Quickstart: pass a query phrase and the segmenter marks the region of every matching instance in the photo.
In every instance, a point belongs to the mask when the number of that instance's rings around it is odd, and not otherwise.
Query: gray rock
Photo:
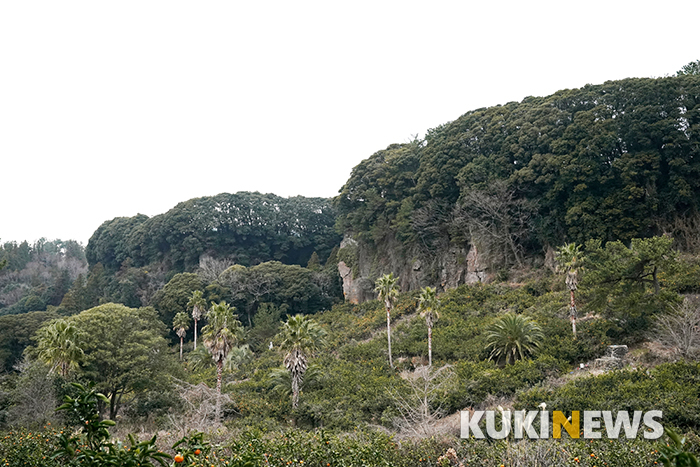
[[[609,346],[608,347],[608,356],[618,358],[620,359],[625,357],[628,352],[628,346],[626,345],[611,345]]]
[[[593,366],[598,369],[605,370],[614,370],[623,368],[624,364],[622,360],[618,358],[614,357],[603,357],[595,360],[594,364]]]

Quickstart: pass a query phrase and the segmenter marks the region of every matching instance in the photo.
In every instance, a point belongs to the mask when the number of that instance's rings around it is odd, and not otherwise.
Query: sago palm
[[[60,373],[64,378],[71,369],[77,369],[80,361],[83,357],[84,353],[80,346],[80,335],[76,326],[68,321],[63,319],[59,319],[44,327],[38,332],[38,358],[50,366],[50,373],[60,368]]]
[[[186,332],[189,328],[190,318],[186,313],[182,312],[178,312],[175,316],[173,320],[173,328],[180,339],[180,360],[184,359],[183,358],[183,342]]]
[[[197,323],[202,317],[206,311],[206,302],[202,296],[202,292],[197,290],[193,292],[192,296],[188,302],[186,307],[191,308],[192,317],[194,321],[194,350],[198,349],[197,348]]]
[[[421,312],[421,316],[425,318],[428,331],[428,346],[429,366],[432,366],[432,330],[434,323],[439,317],[437,310],[441,304],[437,296],[437,292],[436,288],[426,287],[421,292],[419,299],[419,309]]]
[[[563,246],[558,248],[556,257],[560,269],[566,273],[566,285],[570,293],[570,300],[569,313],[572,324],[572,331],[575,340],[576,337],[576,325],[577,311],[575,299],[575,293],[578,283],[578,273],[580,266],[582,257],[582,253],[580,249],[580,245],[573,243],[568,243]]]
[[[397,282],[399,278],[394,276],[392,271],[392,273],[384,275],[377,279],[375,286],[375,292],[377,292],[379,300],[383,301],[385,305],[387,316],[387,336],[388,344],[389,362],[392,369],[393,367],[391,344],[391,312],[394,302],[398,298],[399,290]]]
[[[544,336],[539,325],[529,318],[511,313],[508,313],[495,321],[487,330],[487,348],[492,350],[489,358],[497,360],[504,358],[506,364],[515,362],[515,360],[522,359],[535,352]]]
[[[300,389],[306,372],[308,368],[308,358],[325,344],[326,333],[317,322],[307,316],[301,315],[296,315],[288,318],[279,335],[281,340],[280,347],[286,353],[283,363],[291,377],[292,401],[293,409],[298,407]]]

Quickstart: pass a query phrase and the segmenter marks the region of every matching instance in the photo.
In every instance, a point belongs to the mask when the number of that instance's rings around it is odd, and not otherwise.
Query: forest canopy
[[[692,74],[658,79],[628,79],[559,92],[547,97],[529,97],[525,100],[468,112],[456,120],[428,131],[425,139],[387,147],[356,166],[336,201],[339,229],[374,245],[387,237],[398,238],[405,245],[416,245],[429,249],[441,243],[470,243],[467,237],[485,229],[534,252],[547,245],[559,245],[567,241],[585,242],[589,238],[626,241],[667,232],[674,234],[679,242],[689,241],[689,226],[695,222],[700,201],[700,77]],[[509,260],[516,263],[516,252]]]
[[[102,224],[91,237],[85,252],[90,266],[100,263],[110,271],[118,270],[127,259],[136,267],[159,263],[176,272],[190,271],[199,265],[200,256],[207,254],[219,258],[231,258],[238,263],[248,266],[271,260],[292,264],[305,265],[315,250],[321,258],[326,258],[341,238],[333,229],[335,217],[329,200],[321,198],[290,197],[284,198],[270,194],[241,192],[233,194],[223,193],[216,196],[193,199],[180,203],[166,213],[149,218],[143,214],[128,218],[116,218]]]

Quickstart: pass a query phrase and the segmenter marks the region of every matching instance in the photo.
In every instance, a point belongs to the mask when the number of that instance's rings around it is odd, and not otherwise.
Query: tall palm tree
[[[393,366],[391,346],[391,312],[394,302],[397,298],[399,293],[398,285],[397,283],[399,278],[394,276],[392,271],[392,273],[384,275],[377,279],[375,290],[378,294],[378,298],[384,302],[386,308],[387,318],[387,333],[388,343],[389,361],[391,368],[395,368]]]
[[[183,357],[183,340],[189,327],[190,318],[186,313],[182,312],[178,312],[175,316],[173,320],[173,328],[180,339],[180,361]]]
[[[569,243],[557,249],[557,259],[560,269],[566,273],[566,285],[570,293],[570,300],[569,313],[572,324],[572,331],[575,340],[576,338],[576,325],[577,311],[575,299],[575,293],[578,283],[578,272],[581,264],[582,254],[580,245],[573,243]]]
[[[288,318],[279,335],[281,339],[280,348],[285,351],[284,364],[290,374],[292,393],[292,408],[298,408],[299,394],[301,385],[308,367],[308,358],[325,344],[326,333],[317,322],[307,316],[299,314]]]
[[[213,360],[217,366],[217,391],[221,393],[221,386],[223,366],[227,356],[232,348],[241,341],[243,328],[240,322],[234,317],[233,312],[235,308],[222,301],[218,304],[213,304],[207,315],[208,324],[202,328],[202,338],[204,346],[209,350]]]
[[[39,359],[51,366],[50,372],[54,372],[59,367],[60,373],[64,378],[71,369],[77,369],[80,361],[85,353],[80,347],[80,335],[76,326],[65,319],[59,319],[40,329],[37,349]]]
[[[421,316],[425,317],[428,330],[428,346],[429,366],[432,366],[432,328],[434,323],[439,317],[437,310],[440,306],[440,302],[437,296],[436,288],[432,288],[428,286],[421,291],[419,298],[419,310],[421,310]]]
[[[193,292],[192,296],[188,302],[186,307],[191,308],[192,317],[194,321],[194,350],[198,349],[197,348],[197,323],[202,317],[206,311],[206,302],[202,296],[202,292],[197,290]]]
[[[518,359],[523,359],[528,355],[533,354],[544,337],[540,326],[529,318],[511,313],[508,313],[495,321],[487,330],[487,348],[491,350],[490,359],[494,358],[498,361],[501,357],[505,358],[505,364],[513,363]]]

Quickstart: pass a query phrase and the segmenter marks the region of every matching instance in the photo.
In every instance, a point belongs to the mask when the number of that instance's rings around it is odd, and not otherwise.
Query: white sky
[[[103,221],[119,216],[156,215],[192,197],[239,191],[271,192],[283,196],[335,196],[359,161],[393,143],[401,143],[474,109],[620,78],[668,76],[700,56],[697,22],[700,4],[697,0],[653,2],[631,1],[333,1],[63,1],[0,0],[0,240],[34,240],[40,237],[86,240]]]

